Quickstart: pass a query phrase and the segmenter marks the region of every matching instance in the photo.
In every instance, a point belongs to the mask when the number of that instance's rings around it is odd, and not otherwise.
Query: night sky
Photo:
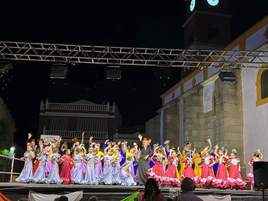
[[[183,48],[183,31],[181,27],[186,18],[186,2],[182,0],[158,1],[160,0],[126,1],[117,0],[113,1],[42,1],[15,1],[9,0],[0,2],[1,13],[0,40],[5,40],[39,42],[75,43],[94,45],[105,45],[128,46],[179,48]],[[132,127],[143,125],[145,121],[154,116],[161,103],[159,96],[165,90],[180,79],[180,70],[160,69],[136,67],[123,67],[122,81],[106,81],[104,72],[105,66],[87,65],[78,65],[71,68],[66,80],[50,82],[49,77],[49,65],[38,63],[24,63],[20,62],[14,64],[14,68],[9,72],[10,81],[1,94],[6,101],[16,122],[17,131],[15,141],[21,145],[30,130],[37,136],[39,106],[41,99],[49,98],[49,100],[60,102],[74,101],[80,99],[87,99],[97,103],[108,101],[117,103],[124,119],[123,127]],[[230,12],[233,16],[232,21],[232,34],[233,38],[245,31],[268,13],[268,0],[247,1],[243,0],[232,0]],[[166,79],[158,79],[163,73]]]

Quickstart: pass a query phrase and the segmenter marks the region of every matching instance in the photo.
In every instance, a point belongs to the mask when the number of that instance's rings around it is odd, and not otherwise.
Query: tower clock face
[[[196,1],[197,0],[191,0],[190,5],[190,10],[191,12],[195,9]]]
[[[207,0],[208,4],[211,6],[217,6],[219,4],[219,0]]]

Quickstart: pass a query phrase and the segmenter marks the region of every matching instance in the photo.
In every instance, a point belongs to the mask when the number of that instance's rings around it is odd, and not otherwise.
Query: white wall
[[[257,89],[256,85],[257,75],[259,69],[245,69],[240,73],[242,73],[243,97],[243,109],[244,113],[243,116],[244,120],[243,125],[244,140],[245,156],[245,160],[248,161],[251,155],[256,151],[259,147],[264,154],[264,159],[268,161],[268,103],[256,107],[257,93]]]

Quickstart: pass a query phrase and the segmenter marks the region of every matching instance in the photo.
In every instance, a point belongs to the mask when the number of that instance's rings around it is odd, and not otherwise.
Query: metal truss
[[[126,47],[117,47],[97,46],[81,45],[63,44],[41,43],[20,42],[4,41],[0,41],[0,60],[7,61],[25,61],[48,62],[57,63],[88,64],[125,65],[163,67],[203,68],[206,67],[211,66],[223,68],[253,68],[262,64],[268,64],[268,51],[257,51],[213,50],[202,50],[180,49],[166,49],[148,48]]]

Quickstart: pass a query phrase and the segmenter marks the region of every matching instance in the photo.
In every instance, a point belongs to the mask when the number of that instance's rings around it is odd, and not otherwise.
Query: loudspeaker
[[[232,82],[236,80],[236,77],[233,72],[227,71],[223,71],[219,73],[219,76],[222,81],[228,81]]]
[[[255,187],[259,189],[263,189],[268,188],[268,162],[264,161],[258,161],[253,163],[253,167],[254,181]]]

